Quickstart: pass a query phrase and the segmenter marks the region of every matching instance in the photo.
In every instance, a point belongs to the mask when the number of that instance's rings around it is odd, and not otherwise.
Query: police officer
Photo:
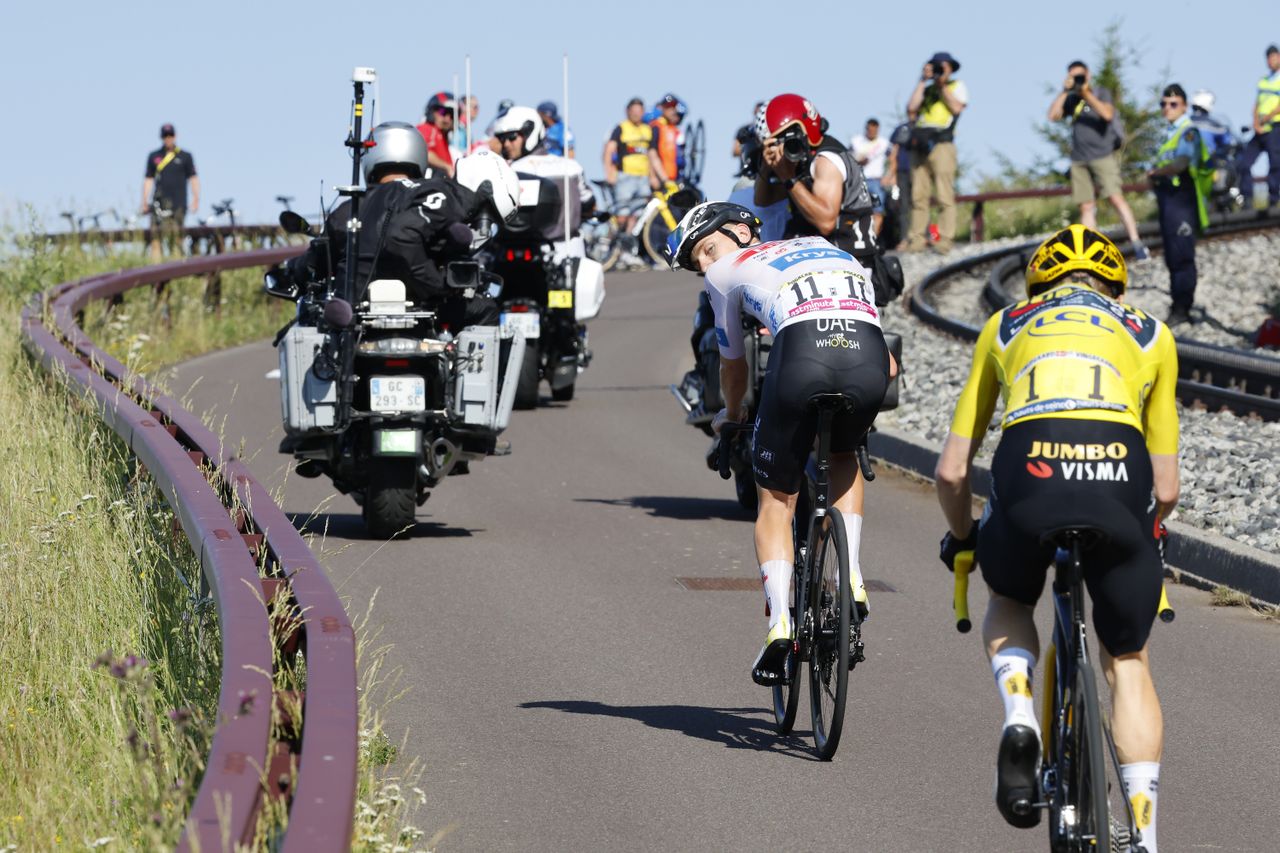
[[[1197,280],[1195,257],[1196,230],[1208,225],[1204,182],[1207,154],[1198,132],[1187,113],[1187,97],[1184,89],[1174,82],[1163,90],[1160,105],[1162,115],[1169,124],[1157,153],[1154,167],[1147,173],[1156,194],[1165,262],[1170,274],[1172,305],[1166,322],[1170,327],[1189,322]]]
[[[1240,190],[1247,207],[1252,207],[1253,185],[1251,170],[1259,155],[1265,152],[1269,160],[1268,182],[1269,204],[1273,206],[1280,203],[1280,128],[1275,127],[1280,121],[1280,48],[1273,44],[1267,48],[1266,59],[1269,71],[1258,83],[1253,122],[1254,135],[1241,152],[1237,164],[1241,185]]]
[[[359,302],[370,281],[383,277],[403,281],[411,300],[436,310],[442,326],[456,332],[469,325],[497,325],[499,311],[496,302],[486,295],[463,301],[446,287],[441,268],[450,258],[462,258],[471,252],[472,230],[465,226],[488,214],[504,218],[514,212],[520,186],[514,173],[498,155],[482,150],[459,160],[457,181],[428,168],[428,148],[421,134],[412,124],[386,121],[373,129],[372,142],[362,162],[367,191],[360,206],[360,228],[357,243],[356,292],[348,297]],[[288,275],[295,281],[313,281],[328,275],[330,255],[334,260],[334,274],[339,282],[345,280],[347,228],[351,207],[348,201],[333,211],[326,225],[327,243],[313,242],[307,253],[287,263]]]

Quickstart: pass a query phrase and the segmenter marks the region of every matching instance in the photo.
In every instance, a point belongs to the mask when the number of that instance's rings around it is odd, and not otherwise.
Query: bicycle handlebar
[[[720,435],[720,442],[718,446],[717,470],[721,478],[727,480],[732,476],[730,467],[732,442],[732,435],[754,429],[754,424],[750,423],[726,422],[721,426]]]
[[[969,614],[967,598],[968,594],[969,576],[973,569],[974,560],[972,551],[958,553],[955,559],[954,575],[953,609],[956,621],[956,628],[961,633],[968,633],[972,627]]]

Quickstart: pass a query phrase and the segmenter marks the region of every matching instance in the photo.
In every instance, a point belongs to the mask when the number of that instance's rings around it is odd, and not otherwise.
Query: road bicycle
[[[799,675],[802,663],[808,662],[811,717],[816,751],[821,760],[832,760],[839,744],[847,705],[849,673],[865,658],[861,611],[853,602],[847,537],[841,513],[829,511],[831,427],[836,416],[852,407],[853,400],[837,392],[812,396],[809,405],[818,412],[817,448],[807,467],[808,485],[802,489],[794,519],[795,563],[792,616],[795,636],[781,682],[772,686],[776,732],[787,735],[794,726],[801,691]],[[729,440],[734,433],[752,429],[752,424],[725,424],[721,431],[719,473],[723,479],[729,479]],[[875,478],[867,454],[865,436],[856,450],[860,473],[868,482]]]
[[[604,181],[594,180],[606,208],[592,220],[584,223],[582,228],[587,256],[601,263],[606,271],[612,268],[626,250],[638,255],[641,247],[653,262],[665,264],[666,239],[686,213],[700,201],[701,193],[695,186],[670,182],[646,200],[636,200],[619,206],[612,204],[613,188]],[[619,223],[628,218],[633,218],[632,226],[624,231]]]
[[[1086,636],[1083,574],[1084,554],[1106,542],[1105,534],[1097,528],[1081,525],[1050,530],[1041,536],[1041,543],[1055,545],[1053,594],[1054,612],[1053,640],[1045,655],[1045,688],[1042,712],[1042,758],[1036,799],[1014,803],[1013,812],[1025,815],[1036,809],[1047,809],[1051,851],[1062,853],[1141,853],[1141,834],[1136,825],[1133,805],[1125,795],[1119,771],[1120,763],[1111,730],[1099,703],[1096,676]],[[957,629],[963,633],[970,629],[967,601],[968,574],[972,571],[972,560],[956,558],[954,600]],[[1175,615],[1163,586],[1158,611],[1160,620],[1171,623]],[[1107,766],[1108,755],[1113,769],[1109,780]]]

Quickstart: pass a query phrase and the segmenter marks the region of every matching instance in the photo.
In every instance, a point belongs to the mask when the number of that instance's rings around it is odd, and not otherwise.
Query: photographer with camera
[[[1080,222],[1087,228],[1096,229],[1097,198],[1107,198],[1119,214],[1134,250],[1134,260],[1148,260],[1150,255],[1138,236],[1135,218],[1122,193],[1119,149],[1123,143],[1123,136],[1116,122],[1116,110],[1111,92],[1102,86],[1094,86],[1091,74],[1084,62],[1077,60],[1069,64],[1062,90],[1057,94],[1048,111],[1048,119],[1053,123],[1068,118],[1072,121],[1071,172],[1072,201],[1080,207]]]
[[[956,230],[955,180],[957,169],[957,158],[954,136],[956,122],[969,101],[969,92],[963,82],[952,77],[960,68],[960,63],[946,51],[935,54],[924,64],[921,77],[908,101],[907,110],[912,129],[910,142],[912,231],[905,247],[906,251],[918,251],[926,247],[931,194],[936,197],[939,209],[938,223],[939,239],[935,247],[939,253],[949,252],[953,244]]]

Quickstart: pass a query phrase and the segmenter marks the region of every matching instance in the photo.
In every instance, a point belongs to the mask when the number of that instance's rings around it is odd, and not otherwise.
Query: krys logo
[[[1106,459],[1121,460],[1127,457],[1127,447],[1118,441],[1107,444],[1078,444],[1034,441],[1026,458],[1030,459],[1069,460],[1079,460],[1098,461]]]
[[[797,264],[808,261],[826,259],[830,258],[835,259],[852,260],[852,256],[845,252],[835,248],[813,248],[800,250],[785,254],[770,262],[769,266],[778,270],[785,270]]]

